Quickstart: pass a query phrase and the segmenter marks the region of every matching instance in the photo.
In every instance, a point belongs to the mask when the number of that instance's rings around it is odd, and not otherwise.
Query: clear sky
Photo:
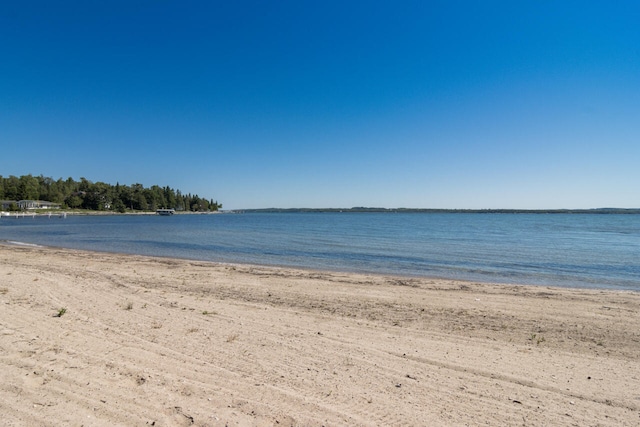
[[[454,1],[331,1],[160,1],[23,1],[0,1],[0,175],[29,174],[115,183],[169,186],[221,202],[225,209],[280,207],[549,208],[640,207],[640,1]]]

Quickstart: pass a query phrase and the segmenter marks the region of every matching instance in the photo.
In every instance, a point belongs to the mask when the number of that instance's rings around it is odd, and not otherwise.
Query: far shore
[[[575,425],[636,426],[640,417],[640,296],[638,292],[533,287],[227,264],[49,248],[0,244],[0,307],[0,410],[7,425],[110,425],[289,426],[484,425],[571,426]]]
[[[231,213],[383,213],[438,214],[543,214],[568,215],[640,215],[640,209],[634,208],[604,208],[582,209],[448,209],[426,208],[378,208],[356,207],[354,208],[276,208],[242,209],[210,211],[175,211],[174,214],[187,215],[193,215]],[[103,210],[63,209],[36,209],[24,211],[0,211],[0,216],[23,216],[44,215],[48,216],[61,215],[157,215],[156,210],[144,211],[135,211],[129,210],[122,212]]]

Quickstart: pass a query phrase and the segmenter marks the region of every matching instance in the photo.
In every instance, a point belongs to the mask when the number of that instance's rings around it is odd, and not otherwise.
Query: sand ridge
[[[627,292],[484,284],[439,280],[298,270],[31,247],[0,245],[0,410],[3,425],[117,425],[276,426],[568,425],[634,426],[640,423],[640,294]]]

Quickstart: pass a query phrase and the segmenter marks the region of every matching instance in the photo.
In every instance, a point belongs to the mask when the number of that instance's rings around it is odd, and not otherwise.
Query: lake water
[[[69,248],[171,257],[221,262],[300,267],[317,269],[459,279],[488,282],[594,288],[640,290],[640,215],[554,214],[401,213],[246,213],[239,214],[152,216],[119,215],[109,216],[69,216],[65,218],[4,218],[0,219],[0,240]]]

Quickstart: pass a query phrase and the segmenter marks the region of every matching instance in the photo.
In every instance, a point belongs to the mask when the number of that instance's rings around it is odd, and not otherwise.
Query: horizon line
[[[298,207],[294,207],[282,208],[278,207],[223,209],[223,211],[299,211],[303,210],[306,211],[408,211],[442,211],[453,212],[458,211],[489,212],[493,211],[512,212],[565,212],[588,211],[640,211],[640,208],[601,207],[593,208],[424,208],[402,207],[394,207],[390,208],[384,207],[373,207],[358,206],[349,208],[341,207],[324,207],[320,208]]]

